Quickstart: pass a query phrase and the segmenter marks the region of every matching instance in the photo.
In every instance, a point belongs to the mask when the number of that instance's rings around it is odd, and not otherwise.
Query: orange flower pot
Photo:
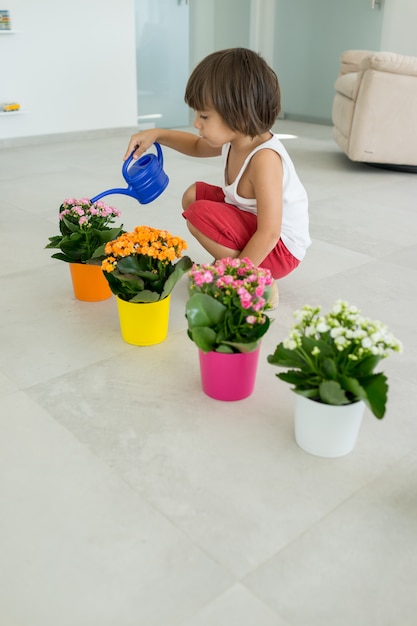
[[[91,265],[80,263],[70,263],[70,270],[74,293],[75,297],[79,300],[83,301],[92,302],[101,301],[110,298],[112,294],[107,281],[101,269],[101,265]]]

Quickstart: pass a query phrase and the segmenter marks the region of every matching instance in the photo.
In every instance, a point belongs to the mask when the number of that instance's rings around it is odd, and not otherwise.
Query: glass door
[[[276,0],[275,15],[275,59],[274,68],[277,72],[281,84],[284,114],[291,118],[330,123],[335,81],[338,76],[341,52],[355,48],[379,51],[382,31],[384,2],[370,0]]]
[[[189,122],[189,110],[184,101],[184,93],[189,74],[189,9],[188,0],[135,0],[136,22],[137,100],[139,128],[188,126]]]

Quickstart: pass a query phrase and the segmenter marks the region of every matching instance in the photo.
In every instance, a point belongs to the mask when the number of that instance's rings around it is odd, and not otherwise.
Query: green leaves
[[[354,374],[359,377],[363,377],[367,376],[372,373],[377,365],[381,359],[381,355],[372,355],[363,359],[355,364],[350,368],[351,374]]]
[[[266,358],[270,364],[282,367],[290,367],[288,371],[275,374],[279,379],[292,385],[295,392],[306,397],[325,404],[336,405],[350,404],[360,400],[364,401],[375,416],[380,419],[384,416],[386,409],[388,387],[386,375],[372,372],[381,359],[379,355],[366,357],[359,363],[347,361],[343,368],[343,361],[323,355],[329,353],[329,349],[323,350],[321,346],[319,355],[312,355],[314,347],[318,343],[303,337],[302,346],[292,350],[287,348],[281,342],[276,348],[274,353]]]
[[[361,383],[366,395],[364,399],[366,403],[375,416],[380,419],[385,415],[388,390],[387,377],[382,373],[378,373],[361,380]]]
[[[115,295],[126,301],[138,303],[153,302],[164,299],[170,294],[177,283],[192,266],[191,258],[184,256],[174,264],[161,262],[153,258],[142,255],[132,255],[119,259],[116,269],[112,272],[103,272],[109,283],[110,288]]]
[[[200,349],[205,352],[209,352],[214,350],[216,346],[216,332],[212,329],[208,327],[195,327],[191,329],[188,329],[188,333],[189,337],[193,340]],[[232,352],[232,349],[226,350]]]
[[[213,351],[229,353],[238,352],[250,352],[256,349],[262,336],[267,332],[271,321],[266,315],[263,324],[256,323],[252,326],[245,321],[247,313],[243,312],[237,304],[233,310],[213,297],[205,293],[195,292],[186,303],[186,317],[188,321],[188,335],[203,352]]]
[[[264,312],[270,308],[268,301],[272,279],[270,270],[256,267],[249,258],[232,258],[226,257],[209,264],[194,264],[189,274],[189,299],[186,305],[186,315],[188,322],[188,335],[203,352],[215,351],[228,353],[251,352],[257,348],[263,335],[268,331],[271,320]]]
[[[201,293],[194,293],[189,299],[186,304],[186,316],[189,324],[189,328],[192,329],[196,327],[213,326],[220,323],[224,318],[227,309],[225,305],[224,305],[207,294]]]
[[[268,356],[267,359],[268,363],[278,366],[287,367],[293,368],[302,367],[305,361],[299,353],[295,350],[291,350],[284,347],[283,343],[280,343],[276,348],[274,354]]]
[[[363,317],[357,307],[349,305],[346,301],[337,300],[328,314],[321,314],[321,307],[313,307],[306,305],[294,313],[295,322],[287,338],[277,346],[273,355],[268,356],[268,362],[279,367],[291,368],[287,371],[276,374],[280,379],[293,385],[295,392],[323,403],[336,405],[354,403],[362,399],[377,418],[381,419],[385,414],[388,390],[387,377],[382,373],[374,373],[375,369],[382,359],[388,356],[390,351],[401,352],[403,346],[380,321]]]
[[[339,405],[348,404],[349,402],[345,392],[342,388],[340,384],[334,380],[325,380],[320,383],[319,388],[319,396],[322,402],[326,404]]]
[[[224,305],[207,294],[201,293],[195,293],[187,300],[185,314],[188,321],[188,335],[202,351],[206,352],[213,351],[217,344],[217,336],[216,327],[220,325],[224,319],[227,309]]]
[[[155,302],[162,299],[159,293],[144,289],[132,297],[129,301],[133,303],[144,303]]]
[[[123,231],[121,227],[100,229],[92,228],[83,231],[79,226],[72,223],[64,217],[60,223],[61,231],[64,230],[65,233],[60,236],[49,237],[49,242],[44,248],[57,248],[61,251],[52,255],[52,257],[69,263],[86,263],[92,259],[96,259],[95,264],[98,264],[100,259],[104,257],[104,247],[106,243],[118,237]],[[65,227],[61,227],[63,222]]]
[[[71,221],[71,220],[64,216],[63,216],[61,220],[60,221],[60,230],[63,236],[67,236],[80,230],[80,226],[78,222]]]
[[[94,203],[87,198],[72,198],[64,200],[59,209],[59,229],[61,234],[50,238],[46,248],[56,248],[61,251],[51,257],[71,263],[85,263],[94,258],[93,264],[98,265],[99,261],[96,252],[98,248],[102,248],[100,256],[104,257],[104,244],[116,238],[123,232],[122,227],[109,227],[120,215],[120,210],[107,205],[101,201]]]
[[[191,269],[192,265],[192,261],[188,256],[184,256],[173,266],[174,268],[168,277],[164,284],[163,290],[159,299],[163,299],[172,292],[175,286],[184,275],[187,272]]]

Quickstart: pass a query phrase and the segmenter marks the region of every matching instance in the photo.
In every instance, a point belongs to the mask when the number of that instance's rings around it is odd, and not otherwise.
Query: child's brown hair
[[[196,67],[189,78],[185,93],[185,101],[193,110],[202,111],[212,108],[222,117],[227,125],[233,130],[248,136],[254,137],[270,130],[279,115],[280,109],[280,90],[277,76],[260,55],[248,49],[242,48],[233,48],[212,53],[202,60]]]

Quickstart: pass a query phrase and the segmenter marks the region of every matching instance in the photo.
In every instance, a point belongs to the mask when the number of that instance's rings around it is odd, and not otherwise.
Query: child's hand
[[[157,141],[158,137],[158,129],[152,129],[136,133],[132,136],[129,142],[128,147],[124,156],[122,160],[126,160],[132,153],[134,150],[133,158],[137,159],[144,153]]]

